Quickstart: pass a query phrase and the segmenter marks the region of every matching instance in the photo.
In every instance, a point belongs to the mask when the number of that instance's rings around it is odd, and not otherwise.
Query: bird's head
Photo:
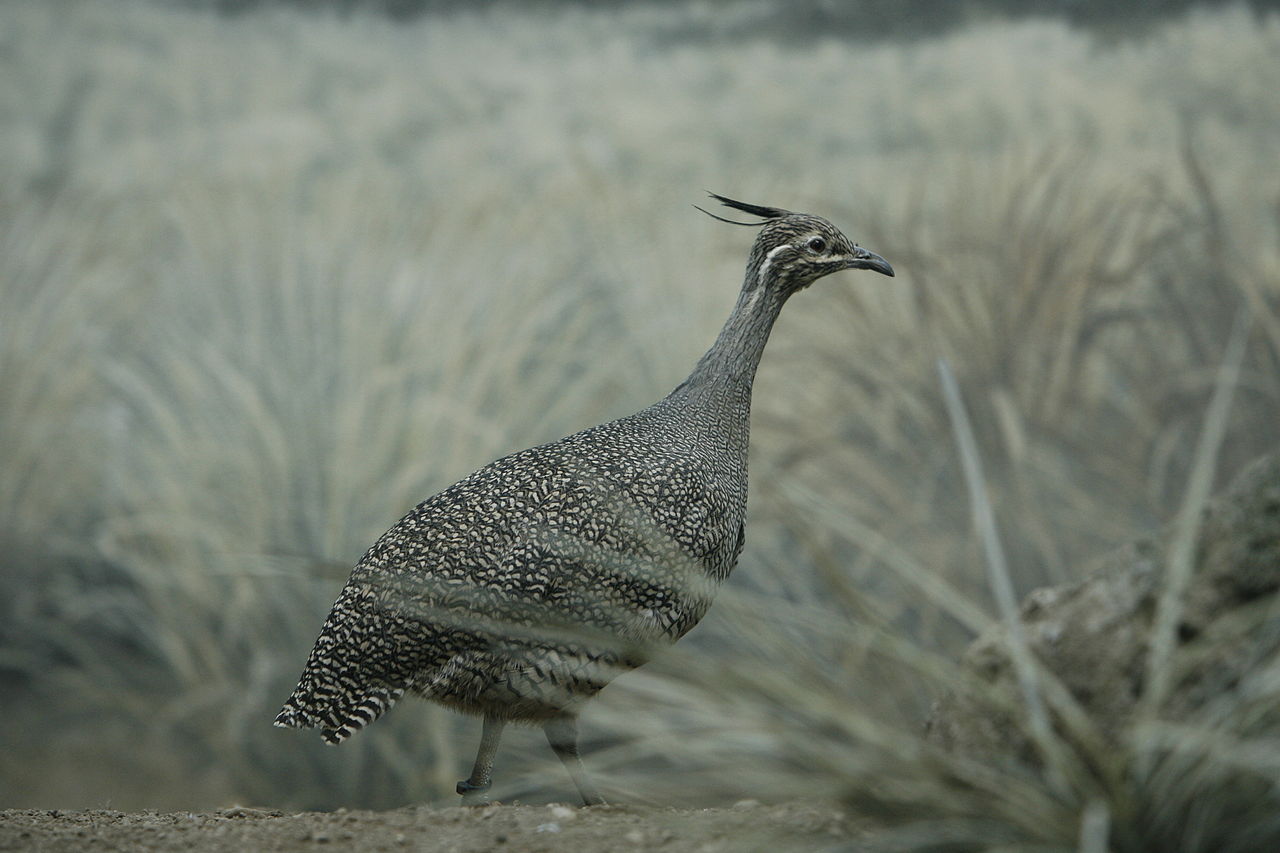
[[[785,297],[834,272],[847,269],[868,269],[892,277],[894,270],[885,259],[855,244],[830,222],[822,217],[744,203],[714,194],[710,195],[725,205],[762,218],[762,222],[754,223],[731,220],[703,211],[714,218],[734,224],[757,226],[761,228],[751,252],[744,289],[763,287]]]

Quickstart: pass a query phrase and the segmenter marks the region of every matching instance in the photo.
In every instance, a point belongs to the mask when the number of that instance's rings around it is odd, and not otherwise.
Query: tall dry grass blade
[[[960,623],[975,636],[989,624],[990,618],[983,608],[952,583],[914,558],[909,551],[874,528],[858,519],[841,513],[807,489],[794,483],[784,482],[781,486],[782,491],[813,518],[822,520],[833,535],[848,539],[851,543],[875,550],[878,557],[901,578],[927,597],[931,603]]]
[[[1009,636],[1009,650],[1025,705],[1030,732],[1048,762],[1050,773],[1058,775],[1059,763],[1054,760],[1059,751],[1038,685],[1037,671],[1019,618],[1014,589],[997,530],[975,437],[954,376],[946,359],[938,358],[937,365],[945,401],[962,464],[971,506],[974,527],[981,540],[988,571],[988,580]]]
[[[1229,412],[1239,378],[1250,327],[1250,317],[1246,308],[1242,307],[1237,312],[1196,449],[1193,465],[1178,515],[1169,554],[1164,584],[1157,606],[1150,642],[1145,681],[1146,689],[1140,699],[1137,718],[1140,722],[1149,722],[1157,716],[1170,687],[1173,672],[1172,655],[1176,640],[1176,630],[1184,609],[1183,598],[1194,568],[1194,552],[1201,524],[1202,513],[1213,485],[1218,455],[1226,433]]]
[[[1110,831],[1110,813],[1105,801],[1095,799],[1087,805],[1081,817],[1078,849],[1079,853],[1108,853],[1109,848],[1108,843]]]

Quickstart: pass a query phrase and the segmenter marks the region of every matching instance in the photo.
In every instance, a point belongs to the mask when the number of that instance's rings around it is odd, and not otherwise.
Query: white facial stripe
[[[773,249],[766,255],[765,259],[761,265],[758,275],[757,287],[763,287],[768,270],[774,259],[775,255],[784,250],[795,248],[789,244],[784,244]]]

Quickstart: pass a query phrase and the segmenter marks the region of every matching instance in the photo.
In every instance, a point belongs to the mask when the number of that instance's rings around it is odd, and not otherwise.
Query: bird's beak
[[[847,268],[856,269],[868,269],[893,278],[895,274],[891,265],[882,257],[861,247],[856,247],[854,256],[847,263]]]

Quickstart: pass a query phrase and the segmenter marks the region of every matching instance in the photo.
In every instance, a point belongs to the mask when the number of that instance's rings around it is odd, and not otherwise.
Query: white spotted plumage
[[[644,663],[655,647],[677,640],[702,618],[719,583],[730,574],[743,547],[751,386],[764,344],[781,307],[792,294],[856,256],[854,244],[823,218],[721,200],[766,218],[751,253],[738,303],[715,343],[684,382],[656,404],[620,419],[497,460],[419,504],[374,543],[358,562],[323,625],[297,686],[276,718],[276,725],[321,728],[325,741],[336,744],[388,711],[407,691],[489,719],[543,721],[574,715],[578,707],[619,673]],[[833,249],[825,258],[796,248],[818,233]],[[857,249],[879,264],[869,267],[892,275],[884,260]]]

